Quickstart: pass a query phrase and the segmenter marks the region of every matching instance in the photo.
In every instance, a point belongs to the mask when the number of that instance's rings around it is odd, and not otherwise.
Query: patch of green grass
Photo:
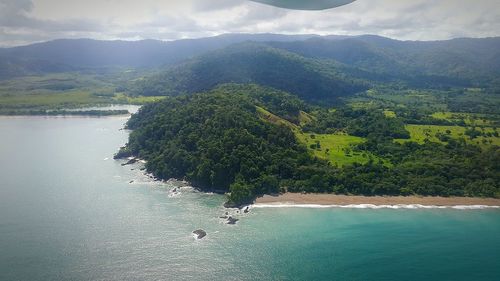
[[[481,93],[483,90],[480,88],[468,88],[467,91],[471,93]]]
[[[453,113],[449,112],[437,112],[431,115],[432,117],[437,119],[448,120],[452,119]]]
[[[299,131],[295,131],[297,139],[308,147],[317,158],[328,160],[332,165],[342,166],[355,163],[359,163],[363,164],[369,162],[370,158],[376,161],[382,160],[387,165],[391,165],[388,162],[368,152],[357,152],[353,151],[353,147],[358,144],[364,143],[367,139],[343,134],[310,134]]]
[[[315,120],[315,117],[303,111],[300,111],[299,114],[299,120],[300,126],[303,126]]]
[[[357,152],[353,150],[354,146],[365,142],[366,138],[357,137],[344,134],[310,134],[302,132],[300,127],[280,117],[273,114],[261,107],[256,107],[257,111],[261,119],[274,124],[288,126],[295,134],[298,141],[307,146],[307,147],[313,155],[321,159],[328,160],[332,165],[343,166],[348,164],[359,163],[364,164],[368,162],[372,159],[376,161],[382,160],[386,166],[392,165],[387,161],[376,156],[369,152]],[[304,112],[300,114],[310,116],[309,118],[315,118]]]
[[[286,126],[295,131],[300,130],[300,128],[296,125],[272,113],[261,107],[257,106],[256,105],[256,109],[258,114],[260,118],[268,122],[278,125],[282,125]]]
[[[491,114],[464,113],[444,112],[437,112],[431,115],[434,118],[444,120],[455,122],[463,120],[466,125],[471,126],[494,126],[498,121],[499,117]]]
[[[500,137],[486,137],[482,136],[472,139],[465,135],[466,127],[458,126],[448,126],[426,125],[405,125],[406,129],[410,132],[411,138],[410,140],[406,140],[400,139],[395,141],[402,143],[409,141],[413,141],[421,144],[425,142],[426,139],[432,142],[443,143],[447,143],[440,140],[436,135],[439,133],[447,135],[454,139],[465,139],[467,143],[472,144],[478,145],[484,148],[493,145],[500,145]],[[489,132],[493,133],[495,129],[486,127],[484,128],[478,129],[484,132]]]
[[[396,118],[397,116],[395,112],[390,110],[384,110],[384,112],[383,112],[386,117],[389,118]]]
[[[378,109],[393,110],[396,108],[406,108],[417,109],[421,112],[430,114],[437,111],[449,111],[448,106],[452,92],[428,89],[421,89],[417,90],[411,89],[400,89],[389,86],[385,87],[379,86],[362,93],[361,93],[345,98],[346,103],[355,109]],[[482,99],[481,95],[474,97],[475,101]],[[456,98],[454,94],[453,98]]]
[[[376,102],[377,101],[363,99],[361,98],[351,98],[349,102],[348,101],[348,105],[354,109],[358,110],[359,109],[373,109],[381,107],[382,105]]]
[[[133,104],[138,105],[142,105],[148,103],[156,102],[164,99],[167,97],[161,96],[136,96],[132,97],[127,95],[123,93],[116,93],[113,98],[113,100],[119,103]]]

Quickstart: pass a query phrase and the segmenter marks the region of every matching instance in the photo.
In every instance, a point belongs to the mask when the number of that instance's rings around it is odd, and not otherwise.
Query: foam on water
[[[179,192],[172,192],[168,194],[169,199],[170,198],[178,197],[182,194]]]
[[[356,209],[445,209],[468,210],[497,209],[500,209],[500,206],[476,205],[466,205],[444,206],[432,205],[410,204],[385,205],[363,204],[336,205],[304,204],[283,203],[277,204],[258,204],[251,205],[252,208],[301,208],[322,209],[333,208]]]

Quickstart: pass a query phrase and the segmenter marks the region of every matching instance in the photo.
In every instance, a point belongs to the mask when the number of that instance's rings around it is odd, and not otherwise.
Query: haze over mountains
[[[366,83],[389,82],[403,82],[411,85],[439,87],[455,86],[464,87],[482,87],[500,85],[500,38],[468,39],[456,39],[444,41],[400,41],[378,36],[335,36],[256,34],[228,34],[214,37],[167,42],[154,40],[134,41],[101,41],[85,39],[71,40],[59,40],[19,47],[0,49],[0,79],[6,79],[20,76],[115,67],[155,69],[161,72],[131,87],[136,93],[145,95],[174,94],[207,90],[220,83],[235,82],[243,83],[253,82],[282,89],[294,93],[306,92],[311,99],[322,99],[327,88],[339,95],[349,94],[366,88]]]
[[[60,64],[75,67],[85,68],[92,67],[155,67],[175,63],[187,58],[220,48],[226,47],[232,44],[246,41],[265,42],[276,42],[304,40],[317,36],[313,35],[295,35],[261,34],[250,35],[244,34],[228,34],[219,36],[197,39],[189,39],[166,42],[158,40],[124,41],[104,41],[89,39],[63,39],[12,48],[0,48],[0,55],[3,60],[19,60]],[[12,73],[13,77],[17,73]]]

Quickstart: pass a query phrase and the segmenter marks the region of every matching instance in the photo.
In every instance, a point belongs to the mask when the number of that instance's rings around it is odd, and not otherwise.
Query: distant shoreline
[[[100,116],[84,115],[1,115],[0,113],[0,119],[89,119],[110,118],[121,118],[126,119],[130,118],[130,114],[118,115],[104,115]]]
[[[433,197],[411,196],[404,197],[402,196],[354,196],[327,194],[309,194],[287,193],[276,196],[266,195],[256,199],[255,206],[259,207],[302,206],[307,207],[308,205],[311,207],[316,206],[320,207],[335,206],[366,205],[372,205],[375,207],[388,207],[402,205],[420,207],[428,206],[434,207],[476,206],[495,207],[500,208],[500,199],[490,198],[454,197]]]

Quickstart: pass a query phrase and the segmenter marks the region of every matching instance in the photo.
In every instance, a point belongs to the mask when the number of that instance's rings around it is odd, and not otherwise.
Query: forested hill
[[[59,72],[82,69],[112,67],[153,68],[180,63],[185,60],[233,45],[245,42],[258,42],[267,46],[284,50],[309,58],[334,60],[349,67],[341,70],[345,74],[370,80],[383,78],[387,80],[399,80],[417,85],[446,86],[469,86],[500,85],[500,38],[472,39],[468,38],[439,41],[400,41],[377,36],[326,36],[302,35],[252,34],[227,34],[214,37],[166,42],[154,40],[132,41],[102,41],[85,39],[67,40],[59,40],[12,48],[0,48],[0,79],[29,75]]]
[[[425,42],[415,42],[399,41],[376,36],[361,36],[345,38],[312,37],[306,40],[256,43],[248,42],[209,52],[162,71],[158,74],[140,80],[135,84],[129,86],[129,93],[133,95],[160,96],[172,96],[210,90],[216,85],[224,83],[255,83],[280,89],[295,94],[308,101],[330,103],[338,98],[352,95],[375,85],[392,85],[396,87],[404,87],[424,89],[443,89],[473,87],[495,89],[500,88],[500,38],[474,39],[459,39],[447,41]]]
[[[186,39],[167,42],[156,40],[126,41],[106,41],[87,39],[63,39],[29,45],[10,48],[0,48],[0,79],[29,75],[36,75],[63,72],[69,69],[82,69],[112,67],[153,68],[177,63],[194,56],[210,51],[226,47],[232,44],[248,41],[259,42],[279,42],[299,40],[304,40],[315,36],[313,35],[290,35],[268,34],[225,34],[219,36],[195,39]]]
[[[50,61],[42,59],[35,59],[12,56],[2,56],[0,52],[0,80],[10,78],[24,76],[37,75],[51,73],[61,73],[65,72],[74,71],[78,69],[65,64],[57,63]]]
[[[346,38],[341,40],[329,40],[325,38],[311,38],[303,41],[287,42],[269,42],[268,45],[299,54],[306,57],[322,59],[333,59],[350,66],[374,73],[395,77],[401,80],[414,80],[416,85],[423,82],[439,82],[447,84],[464,85],[470,84],[483,85],[495,81],[499,84],[498,77],[500,77],[500,38],[470,39],[466,38],[443,41],[400,41],[378,36],[363,36]]]
[[[119,151],[115,158],[134,156],[147,160],[146,169],[161,179],[177,178],[190,180],[193,185],[203,190],[230,192],[228,206],[237,206],[250,202],[258,195],[280,192],[314,192],[367,195],[483,196],[488,197],[500,197],[500,151],[498,146],[492,145],[483,149],[465,140],[454,140],[449,131],[445,145],[427,140],[421,143],[413,142],[402,118],[387,116],[383,110],[342,108],[333,110],[308,105],[296,97],[275,89],[253,85],[239,85],[231,84],[221,86],[207,93],[169,97],[162,101],[144,106],[128,123],[128,128],[133,130],[126,146]],[[346,160],[345,165],[339,165],[327,159]],[[347,140],[351,143],[340,152],[340,145]]]
[[[326,103],[334,100],[339,97],[353,94],[368,89],[368,83],[345,74],[341,71],[342,65],[331,61],[323,61],[305,58],[289,52],[255,43],[242,43],[220,50],[214,51],[186,62],[154,76],[141,80],[133,85],[130,92],[137,95],[156,96],[173,96],[181,94],[188,94],[210,90],[217,85],[227,83],[254,83],[275,88],[289,92],[298,96],[305,100]]]
[[[121,150],[117,157],[135,155],[147,160],[147,169],[161,179],[178,178],[185,178],[201,189],[231,192],[230,204],[249,203],[257,194],[274,193],[279,192],[279,186],[286,182],[306,176],[301,174],[299,168],[322,169],[328,168],[325,162],[314,159],[308,153],[306,148],[299,144],[290,128],[267,122],[259,116],[257,109],[265,106],[283,114],[296,117],[304,104],[297,98],[279,91],[255,86],[242,86],[231,85],[214,90],[209,93],[169,98],[162,102],[145,106],[128,121],[128,128],[133,129],[127,146]]]

